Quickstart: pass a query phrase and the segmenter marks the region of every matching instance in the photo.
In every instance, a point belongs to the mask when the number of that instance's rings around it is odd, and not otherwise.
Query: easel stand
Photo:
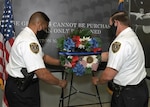
[[[68,102],[67,107],[69,107],[70,101],[70,97],[75,94],[78,93],[84,94],[96,97],[96,99],[97,97],[100,105],[100,107],[102,107],[102,103],[100,97],[97,85],[94,85],[96,90],[96,94],[87,93],[87,92],[80,91],[73,86],[74,75],[75,74],[71,73],[71,78],[69,90],[69,94],[66,96],[64,96],[64,89],[62,89],[62,90],[59,103],[59,107],[64,107],[64,102],[65,98],[68,98]],[[67,79],[67,77],[68,73],[64,72],[62,72],[62,79]],[[92,72],[92,76],[94,76],[94,72]],[[71,91],[75,90],[74,91],[74,92]]]

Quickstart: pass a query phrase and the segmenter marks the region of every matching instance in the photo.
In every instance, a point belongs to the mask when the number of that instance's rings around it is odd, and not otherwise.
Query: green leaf
[[[68,73],[73,73],[72,68],[67,68],[64,70]]]
[[[62,51],[64,47],[64,43],[65,37],[61,37],[57,39],[57,48],[59,48],[59,51]]]
[[[64,65],[66,61],[66,57],[64,56],[59,56],[60,61],[61,65]]]
[[[92,70],[91,68],[86,68],[86,70],[85,74],[91,74]]]
[[[100,37],[94,37],[97,41],[99,43],[99,47],[103,47],[100,45],[102,45],[102,41],[101,41]]]

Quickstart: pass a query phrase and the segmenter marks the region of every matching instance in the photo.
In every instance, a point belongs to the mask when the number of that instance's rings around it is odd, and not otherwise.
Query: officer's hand
[[[65,80],[60,80],[59,82],[59,86],[62,88],[66,88],[67,84],[67,81]]]
[[[92,77],[92,82],[94,85],[98,85],[99,78],[97,77]]]

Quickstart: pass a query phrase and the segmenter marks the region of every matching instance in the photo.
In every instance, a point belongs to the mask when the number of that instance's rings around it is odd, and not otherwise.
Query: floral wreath
[[[76,28],[66,36],[61,37],[57,39],[57,46],[59,50],[59,56],[61,64],[62,65],[66,65],[66,64],[70,67],[66,67],[65,71],[68,72],[74,73],[78,76],[81,76],[85,74],[89,74],[93,71],[97,71],[98,66],[100,62],[101,56],[101,40],[98,36],[94,36],[91,31],[90,29],[86,28]]]

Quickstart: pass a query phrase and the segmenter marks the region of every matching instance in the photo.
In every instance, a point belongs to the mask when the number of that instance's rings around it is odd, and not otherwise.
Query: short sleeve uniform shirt
[[[42,49],[37,39],[35,34],[34,33],[30,28],[27,27],[21,32],[20,33],[15,40],[15,41],[11,49],[11,51],[9,59],[9,63],[7,65],[6,69],[9,75],[13,76],[14,77],[18,77],[22,78],[23,76],[21,72],[20,73],[21,68],[25,67],[26,69],[27,67],[27,71],[30,72],[34,71],[41,68],[45,68],[45,65],[43,61],[43,54]]]
[[[139,40],[135,33],[134,33],[130,27],[128,27],[120,33],[112,43],[109,50],[109,57],[108,61],[107,66],[108,67],[112,68],[118,71],[117,75],[115,76],[113,82],[119,85],[125,86],[128,85],[135,85],[139,83],[139,82],[145,78],[146,74],[145,65],[145,61],[143,49]]]

